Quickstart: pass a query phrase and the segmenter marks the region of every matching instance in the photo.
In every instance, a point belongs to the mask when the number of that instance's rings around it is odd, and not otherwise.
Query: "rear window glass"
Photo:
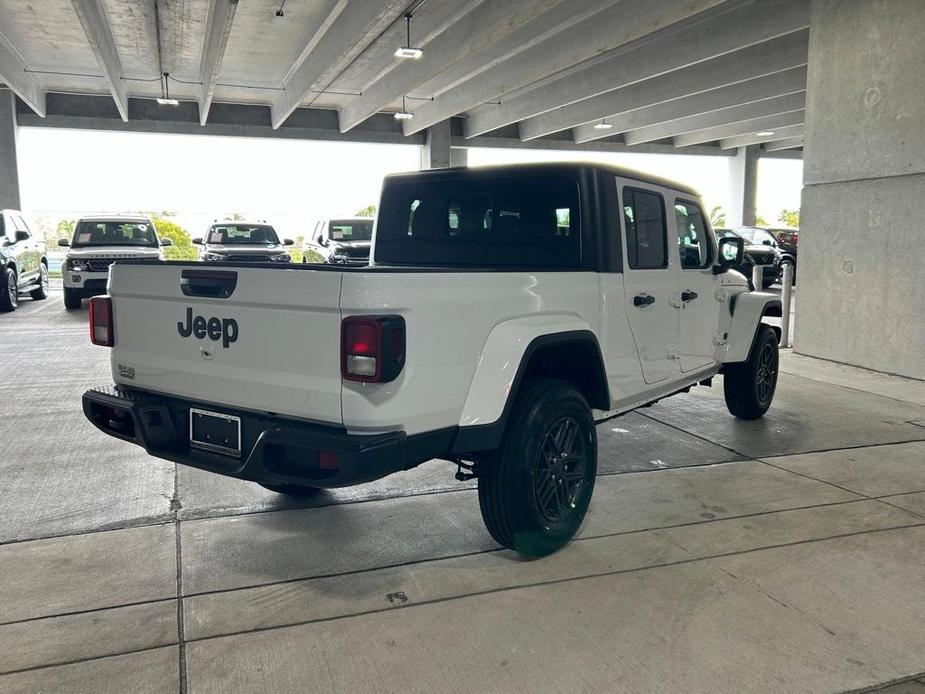
[[[450,180],[427,183],[414,182],[390,184],[385,190],[379,217],[375,255],[376,262],[383,264],[409,264],[433,266],[516,267],[538,267],[563,268],[579,266],[581,259],[579,194],[577,181],[567,177],[545,177],[541,178],[507,178],[468,180]]]
[[[329,235],[332,240],[341,241],[369,241],[372,237],[373,223],[373,219],[365,220],[331,220],[329,226]]]
[[[74,247],[121,245],[132,246],[158,246],[154,228],[151,224],[144,222],[98,221],[80,221],[75,229],[73,243]]]
[[[279,240],[273,227],[266,225],[227,224],[229,225],[215,225],[211,227],[208,234],[207,243],[212,244],[278,244]]]

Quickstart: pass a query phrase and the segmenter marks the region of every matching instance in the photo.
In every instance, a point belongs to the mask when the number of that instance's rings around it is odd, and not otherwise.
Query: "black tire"
[[[67,309],[81,309],[82,296],[79,291],[65,287],[64,290],[64,304]]]
[[[47,267],[44,262],[41,263],[39,279],[36,288],[31,291],[30,295],[33,300],[44,300],[48,298],[49,294],[49,277]]]
[[[2,273],[0,277],[0,311],[5,312],[10,312],[15,310],[18,306],[19,300],[18,295],[17,274],[13,268],[7,267]]]
[[[271,484],[257,483],[261,486],[278,494],[295,497],[305,497],[312,496],[320,492],[321,488],[292,484]]]
[[[748,361],[743,363],[727,365],[724,371],[724,395],[729,412],[739,419],[753,420],[763,416],[770,406],[775,392],[778,374],[778,339],[774,330],[768,325],[760,323]]]
[[[595,482],[597,461],[596,432],[590,408],[582,394],[567,382],[545,378],[526,383],[520,390],[499,449],[481,459],[478,466],[478,492],[482,517],[491,536],[503,546],[529,556],[542,556],[552,553],[569,542],[578,530],[588,509]]]

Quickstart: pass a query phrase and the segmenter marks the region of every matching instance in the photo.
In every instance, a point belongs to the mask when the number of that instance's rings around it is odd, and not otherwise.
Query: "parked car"
[[[91,302],[91,340],[110,347],[114,385],[90,389],[83,396],[84,415],[106,434],[143,446],[153,456],[257,483],[286,495],[359,484],[438,458],[458,465],[458,479],[477,478],[482,516],[492,536],[502,545],[529,555],[544,555],[564,545],[579,528],[591,498],[597,471],[596,423],[702,384],[722,372],[726,406],[739,419],[757,419],[770,407],[777,380],[778,333],[762,319],[781,313],[778,297],[752,291],[737,270],[745,245],[737,236],[714,241],[697,192],[681,184],[602,164],[559,163],[430,171],[388,176],[384,182],[370,267],[320,265],[289,273],[225,262],[208,267],[186,261],[117,263],[112,270],[109,295]],[[696,238],[697,252],[678,253],[681,237]]]
[[[769,245],[780,251],[782,263],[791,263],[793,267],[793,277],[795,282],[796,274],[798,231],[790,229],[781,229],[758,227],[744,227],[736,230],[744,238],[754,244]]]
[[[43,300],[47,298],[49,291],[49,278],[45,244],[33,236],[21,212],[4,208],[0,213],[0,311],[8,312],[16,309],[19,304],[19,294],[27,291],[34,300]]]
[[[762,286],[755,289],[767,288],[780,278],[782,272],[781,259],[781,253],[776,248],[763,244],[753,242],[741,234],[739,230],[734,231],[723,228],[718,228],[713,230],[718,239],[735,237],[743,239],[745,246],[742,261],[735,269],[747,277],[751,286],[753,268],[756,264],[762,266]]]
[[[238,262],[275,262],[288,263],[292,260],[285,247],[293,245],[292,239],[286,239],[281,242],[274,228],[265,222],[226,221],[214,223],[210,226],[204,239],[198,236],[191,241],[200,247],[200,259],[207,262],[233,261]]]
[[[368,265],[369,260],[374,219],[366,217],[350,217],[324,220],[317,223],[313,233],[303,244],[303,263],[310,262],[312,252],[323,258],[323,262],[334,264],[359,265]]]
[[[71,239],[64,238],[58,241],[59,246],[68,248],[62,270],[65,308],[79,309],[83,299],[105,293],[110,267],[114,262],[130,259],[163,259],[162,247],[172,245],[169,238],[159,239],[153,222],[147,217],[114,215],[81,218],[77,223]]]

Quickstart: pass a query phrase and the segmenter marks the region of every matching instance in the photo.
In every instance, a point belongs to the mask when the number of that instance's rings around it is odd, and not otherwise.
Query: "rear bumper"
[[[446,454],[455,436],[455,428],[408,436],[401,432],[365,436],[349,435],[344,429],[305,423],[270,415],[235,410],[217,405],[188,401],[118,386],[107,386],[85,391],[82,400],[84,415],[100,430],[112,436],[140,445],[153,456],[232,477],[271,484],[298,484],[325,488],[349,486],[371,481],[401,470],[409,469],[429,459]],[[228,456],[193,448],[189,444],[189,407],[196,407],[241,417],[241,457]],[[335,454],[338,462],[336,469],[323,469],[318,462],[321,450]]]

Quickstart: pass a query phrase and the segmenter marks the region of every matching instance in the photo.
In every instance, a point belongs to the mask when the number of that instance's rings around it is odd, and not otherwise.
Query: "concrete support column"
[[[751,226],[756,223],[757,172],[759,153],[759,145],[751,145],[738,148],[736,155],[729,160],[730,180],[730,208],[726,215],[726,223],[728,227]]]
[[[925,44],[920,37],[925,22],[925,3],[920,0],[812,0],[811,9],[804,159],[804,184],[799,245],[798,297],[794,344],[796,352],[925,380],[925,227],[922,203],[925,198],[925,92],[922,88],[922,67],[925,63]]]
[[[10,208],[17,209],[21,208],[17,162],[16,133],[17,128],[15,112],[16,101],[13,93],[5,89],[0,89],[0,208]]]
[[[464,147],[453,147],[451,150],[451,166],[458,167],[463,167],[468,166],[468,148]]]
[[[420,168],[423,170],[427,169],[446,168],[451,166],[451,139],[450,120],[445,120],[426,129],[425,134],[425,142],[421,149],[421,163]]]

